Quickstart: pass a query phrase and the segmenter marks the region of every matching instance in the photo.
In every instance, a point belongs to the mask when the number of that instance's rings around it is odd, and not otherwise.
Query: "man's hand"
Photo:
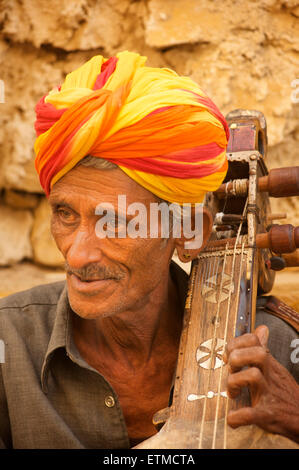
[[[234,428],[244,425],[255,424],[267,431],[283,435],[299,443],[299,386],[289,372],[271,356],[267,348],[269,329],[263,325],[257,328],[254,333],[245,335],[235,338],[228,343],[224,358],[228,365],[230,374],[228,378],[227,388],[229,397],[236,398],[240,393],[243,387],[249,387],[251,398],[251,407],[245,407],[229,413],[228,418],[228,424]]]

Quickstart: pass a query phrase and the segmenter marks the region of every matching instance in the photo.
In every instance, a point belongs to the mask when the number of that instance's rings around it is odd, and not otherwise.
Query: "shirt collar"
[[[71,360],[80,366],[98,372],[87,364],[80,355],[75,345],[73,338],[71,324],[72,311],[69,303],[67,289],[67,284],[66,282],[58,301],[55,319],[47,350],[44,359],[41,371],[41,384],[43,392],[47,393],[48,390],[47,385],[50,363],[55,351],[59,348],[65,348],[66,353]],[[183,313],[187,293],[188,279],[186,272],[175,263],[171,261],[170,269],[172,277],[177,287]]]
[[[58,301],[57,306],[56,315],[50,339],[46,353],[44,359],[41,371],[41,382],[42,390],[47,394],[47,382],[49,370],[49,365],[52,357],[55,350],[62,347],[66,347],[67,343],[67,336],[69,323],[70,309],[68,301],[67,291],[67,287],[66,282],[63,290]]]

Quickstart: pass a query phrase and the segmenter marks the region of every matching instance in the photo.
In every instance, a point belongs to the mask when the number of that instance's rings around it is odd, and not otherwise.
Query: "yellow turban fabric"
[[[36,159],[35,163],[42,187],[48,196],[53,185],[87,155],[103,158],[116,164],[130,177],[145,188],[165,200],[178,203],[191,203],[202,202],[206,192],[216,190],[222,182],[227,172],[226,148],[229,135],[227,123],[216,106],[193,80],[187,77],[181,77],[169,68],[157,68],[145,66],[146,58],[136,53],[124,51],[109,59],[97,55],[76,70],[67,75],[63,84],[42,98],[36,106],[36,121],[35,126],[37,137],[35,144]]]

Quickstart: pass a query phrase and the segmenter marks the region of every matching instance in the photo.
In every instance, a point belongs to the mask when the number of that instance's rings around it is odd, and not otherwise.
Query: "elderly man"
[[[145,67],[145,58],[133,53],[123,52],[108,60],[98,55],[66,77],[65,82],[42,99],[36,107],[37,116],[36,167],[53,212],[51,232],[66,261],[66,281],[38,287],[11,296],[0,301],[0,336],[5,343],[5,357],[0,376],[0,437],[3,448],[130,448],[157,432],[152,423],[154,413],[168,405],[176,366],[188,277],[172,260],[174,249],[183,263],[196,256],[210,237],[211,218],[207,210],[203,212],[202,246],[191,249],[186,248],[184,232],[181,236],[131,237],[124,230],[133,219],[132,214],[119,209],[119,195],[125,196],[127,205],[140,203],[149,214],[151,204],[166,201],[180,204],[201,202],[206,192],[216,190],[228,170],[225,153],[228,135],[226,122],[217,108],[194,82],[167,69]],[[251,383],[253,412],[250,416],[240,410],[229,416],[232,427],[254,422],[266,429],[299,441],[298,424],[298,384],[284,366],[269,355],[256,364],[262,375]],[[260,326],[255,333],[236,339],[228,346],[227,357],[234,379],[228,385],[230,394],[236,396],[244,378],[238,379],[238,360],[251,366],[253,354],[266,348],[268,329]],[[296,335],[292,328],[277,319],[289,343]],[[113,229],[113,236],[99,236],[95,227],[103,218],[102,231]],[[99,204],[104,204],[106,211],[98,211]],[[280,405],[277,395],[285,400]],[[107,217],[112,207],[112,218]]]

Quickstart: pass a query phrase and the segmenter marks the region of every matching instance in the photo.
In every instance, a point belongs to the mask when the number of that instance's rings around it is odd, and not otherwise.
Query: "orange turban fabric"
[[[195,82],[187,77],[181,77],[171,69],[145,66],[146,58],[136,53],[124,51],[109,59],[98,55],[67,76],[63,84],[42,98],[36,106],[37,119],[35,125],[37,136],[35,144],[36,159],[35,163],[41,184],[48,196],[53,185],[87,155],[103,158],[118,165],[129,177],[162,199],[180,204],[202,202],[206,192],[216,190],[222,182],[227,172],[226,148],[229,135],[227,123],[218,109]]]

